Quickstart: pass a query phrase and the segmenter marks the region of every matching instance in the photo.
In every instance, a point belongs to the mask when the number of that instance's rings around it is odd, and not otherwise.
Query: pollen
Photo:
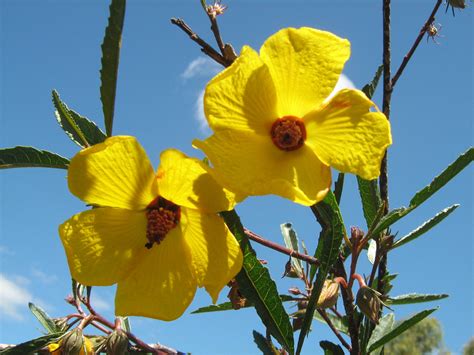
[[[160,196],[151,202],[146,209],[147,227],[146,237],[148,241],[145,245],[149,250],[155,243],[159,245],[164,239],[168,232],[177,226],[180,220],[180,207],[172,202],[167,200]]]
[[[273,123],[270,133],[272,141],[279,149],[286,151],[292,151],[298,149],[303,146],[306,139],[306,129],[303,121],[299,118],[292,116],[285,116],[278,119]]]

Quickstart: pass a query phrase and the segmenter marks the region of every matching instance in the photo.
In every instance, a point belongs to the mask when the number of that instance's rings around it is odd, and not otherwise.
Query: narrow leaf
[[[27,341],[10,348],[0,351],[0,354],[5,355],[22,355],[34,353],[34,352],[39,350],[44,347],[50,343],[55,341],[65,333],[57,333],[45,335],[41,337]]]
[[[411,200],[408,208],[402,207],[391,211],[384,217],[380,221],[374,229],[374,234],[379,233],[405,216],[419,206],[453,178],[469,164],[474,158],[474,149],[471,148],[462,154],[427,186],[415,194],[415,195]]]
[[[28,304],[30,310],[32,313],[38,320],[43,326],[49,334],[56,333],[60,332],[61,331],[60,327],[58,327],[47,313],[41,308],[32,303]]]
[[[367,180],[357,177],[358,186],[362,204],[364,216],[368,228],[371,226],[376,216],[381,204],[381,200],[376,179],[371,181]]]
[[[254,342],[256,343],[260,351],[265,355],[277,355],[280,353],[274,348],[273,344],[270,344],[264,336],[258,332],[254,330],[253,333]]]
[[[427,221],[419,227],[403,237],[398,240],[393,244],[392,249],[394,249],[414,240],[428,231],[439,223],[453,212],[460,205],[456,204],[443,210],[437,214],[431,219]]]
[[[389,298],[385,302],[390,305],[402,305],[420,303],[433,301],[443,299],[450,296],[446,294],[420,294],[412,293]]]
[[[0,169],[12,168],[39,167],[66,169],[68,168],[69,160],[57,154],[31,147],[18,146],[13,148],[6,148],[0,149]]]
[[[223,212],[221,214],[224,219],[227,226],[236,238],[240,245],[244,256],[243,265],[242,269],[236,277],[239,287],[240,292],[253,304],[260,318],[271,334],[291,355],[294,351],[293,332],[289,317],[284,308],[275,283],[271,278],[267,269],[261,264],[249,242],[239,218],[235,210],[231,211]]]
[[[235,310],[234,309],[231,302],[226,302],[216,305],[211,305],[203,307],[200,308],[190,313],[193,314],[216,312],[222,311]],[[294,301],[294,298],[292,296],[284,295],[280,295],[282,302]],[[254,307],[253,306],[253,305],[249,300],[242,308]]]
[[[296,232],[293,228],[291,223],[288,222],[280,225],[281,230],[284,240],[286,247],[295,251],[299,253],[299,243],[298,238]],[[303,267],[300,259],[295,258],[291,257],[291,264],[298,277],[303,277]]]
[[[329,318],[336,329],[340,332],[348,335],[349,334],[347,317],[345,315],[342,319],[330,313],[327,313],[328,318]],[[325,324],[326,324],[326,322],[322,316],[317,312],[315,312],[314,315],[314,319],[315,319]]]
[[[438,309],[436,308],[433,309],[425,310],[418,313],[406,320],[401,322],[397,325],[389,332],[373,343],[368,349],[369,353],[373,351],[387,343],[395,338],[428,316],[432,313]]]
[[[340,200],[341,200],[344,183],[345,174],[344,173],[340,173],[339,172],[338,177],[335,183],[334,193],[337,203],[340,204]]]
[[[393,313],[389,313],[384,316],[380,319],[379,323],[374,329],[369,340],[368,339],[367,347],[369,347],[373,344],[379,340],[384,336],[393,330],[395,319],[395,318]]]
[[[430,197],[453,178],[473,161],[474,157],[474,148],[471,148],[462,154],[438,176],[434,178],[432,182],[427,186],[415,194],[415,196],[411,199],[410,203],[410,207],[414,208],[418,206],[425,201]]]
[[[110,15],[108,21],[108,25],[105,31],[105,36],[102,45],[102,57],[101,61],[102,67],[100,71],[101,86],[100,89],[106,132],[107,136],[111,136],[113,123],[115,104],[116,91],[120,52],[126,5],[126,0],[112,0],[110,7]]]
[[[343,350],[340,346],[328,341],[320,341],[320,346],[324,351],[324,355],[344,355],[344,351]]]
[[[369,244],[367,252],[367,256],[370,263],[373,264],[375,260],[377,247],[377,243],[374,239],[370,239],[368,243]]]
[[[380,65],[377,69],[377,70],[371,82],[363,87],[362,90],[370,100],[375,92],[375,91],[383,71],[383,65]]]
[[[54,89],[52,93],[53,103],[56,110],[55,115],[58,122],[61,127],[73,142],[83,148],[102,142],[106,139],[106,136],[95,123],[84,117],[72,110],[63,102],[61,100],[58,94]]]
[[[335,196],[330,190],[324,200],[311,207],[318,221],[322,228],[318,242],[315,257],[321,262],[313,286],[310,299],[309,299],[305,315],[299,337],[296,353],[300,353],[306,336],[310,328],[318,300],[329,271],[337,260],[345,231],[343,220]]]

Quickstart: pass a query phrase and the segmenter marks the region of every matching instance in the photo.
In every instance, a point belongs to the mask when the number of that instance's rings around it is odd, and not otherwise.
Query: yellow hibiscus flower
[[[169,321],[178,318],[192,301],[197,287],[204,287],[216,303],[220,290],[240,271],[242,264],[242,255],[239,245],[216,212],[233,209],[235,196],[220,186],[210,174],[207,166],[198,160],[187,157],[177,150],[165,150],[160,157],[161,163],[156,175],[143,148],[133,137],[117,136],[79,152],[71,161],[68,171],[68,184],[71,192],[85,202],[98,207],[75,215],[58,228],[66,253],[72,277],[84,285],[99,286],[118,284],[115,302],[116,314],[122,316],[133,315],[150,317]]]
[[[330,165],[342,172],[354,173],[365,179],[374,179],[379,175],[380,163],[385,150],[391,143],[390,124],[382,113],[369,111],[375,105],[361,91],[344,89],[329,98],[350,54],[350,43],[330,33],[310,28],[288,28],[280,31],[268,38],[263,45],[259,54],[249,47],[244,45],[240,55],[233,64],[210,81],[205,91],[204,108],[208,123],[215,133],[204,141],[194,140],[194,146],[204,151],[216,169],[218,179],[228,188],[245,195],[276,194],[304,205],[311,205],[323,199],[330,187],[331,181]]]

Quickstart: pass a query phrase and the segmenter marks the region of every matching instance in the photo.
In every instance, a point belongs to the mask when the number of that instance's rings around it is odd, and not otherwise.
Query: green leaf
[[[240,245],[244,256],[243,265],[242,269],[236,277],[240,292],[253,304],[260,318],[271,334],[291,355],[294,351],[293,332],[289,317],[284,308],[275,283],[271,278],[267,269],[261,264],[249,242],[239,218],[235,210],[230,211],[220,212],[227,226],[236,238]]]
[[[60,327],[57,326],[51,318],[44,310],[32,303],[28,304],[30,310],[33,314],[43,326],[49,334],[56,333],[60,332],[61,331]]]
[[[368,340],[367,347],[369,347],[391,331],[393,331],[392,330],[394,326],[395,318],[393,313],[389,313],[384,316],[379,320],[379,324],[377,325],[376,326],[372,332],[370,339]]]
[[[201,5],[204,10],[207,11],[207,7],[206,0],[200,0]]]
[[[390,305],[400,305],[420,303],[433,301],[443,299],[450,296],[446,294],[422,294],[410,293],[412,294],[407,294],[389,298],[384,302]]]
[[[427,221],[416,229],[411,232],[405,236],[394,242],[394,243],[391,249],[394,249],[414,240],[428,231],[439,223],[456,209],[460,205],[456,204],[443,210],[437,214],[431,219]]]
[[[68,169],[69,160],[57,154],[31,147],[17,146],[18,147],[0,149],[0,169],[13,168],[40,167],[64,169]]]
[[[337,203],[340,204],[340,200],[341,200],[344,183],[345,174],[344,173],[340,173],[339,172],[338,177],[335,183],[334,193]]]
[[[127,332],[131,333],[132,331],[131,325],[129,317],[120,317],[122,322],[122,329],[126,332]]]
[[[414,208],[418,206],[425,201],[446,184],[474,160],[474,149],[471,148],[462,154],[438,176],[434,178],[432,182],[427,186],[415,194],[415,196],[411,199],[410,203],[410,207]]]
[[[474,158],[474,149],[471,148],[462,154],[438,176],[434,178],[432,182],[424,188],[415,194],[407,208],[403,207],[390,211],[386,216],[382,218],[374,229],[373,235],[375,235],[387,228],[412,211],[420,205],[447,183],[472,162]]]
[[[308,302],[299,337],[296,353],[300,353],[306,336],[310,328],[318,300],[329,271],[337,260],[345,231],[343,220],[334,194],[330,190],[324,200],[311,207],[318,221],[322,228],[318,242],[315,256],[320,262],[318,272],[312,288],[311,296]]]
[[[375,91],[383,71],[383,65],[380,65],[377,69],[377,70],[371,82],[363,87],[362,90],[370,100],[375,92]]]
[[[256,343],[260,351],[262,351],[262,354],[267,355],[278,355],[279,353],[272,344],[270,344],[264,336],[258,332],[254,330],[253,333],[254,342]]]
[[[438,309],[437,307],[433,309],[425,310],[418,313],[408,319],[403,321],[398,324],[389,332],[376,341],[372,343],[368,350],[369,353],[373,351],[387,343],[410,328],[411,327],[419,322],[425,318]]]
[[[330,313],[326,313],[327,317],[329,318],[336,329],[340,332],[349,335],[347,315],[346,317],[345,315],[342,319]],[[317,312],[315,312],[313,317],[317,320],[325,324],[326,324],[326,322],[322,316]]]
[[[108,21],[108,25],[105,31],[105,36],[102,45],[102,56],[101,61],[102,67],[100,71],[101,86],[100,91],[106,131],[107,136],[111,136],[114,116],[116,91],[120,52],[126,5],[126,0],[112,0],[110,7],[110,15]]]
[[[235,310],[234,309],[231,302],[225,302],[218,305],[211,305],[204,307],[198,309],[190,313],[193,314],[216,312],[222,311]],[[284,295],[280,295],[282,302],[294,301],[294,298],[292,296]],[[240,308],[244,308],[253,307],[253,304],[251,302],[247,302],[247,304]]]
[[[281,224],[280,226],[286,247],[295,251],[299,253],[299,243],[298,238],[296,232],[293,228],[291,223],[287,222],[288,223]],[[303,277],[303,268],[301,260],[296,258],[291,257],[291,264],[298,277]]]
[[[328,341],[320,341],[320,346],[324,351],[324,355],[344,355],[344,351],[343,350],[340,346]]]
[[[0,351],[0,354],[5,355],[22,355],[34,353],[34,352],[39,350],[47,345],[52,342],[54,342],[65,333],[57,333],[45,335],[41,337],[27,341],[10,348]]]
[[[61,101],[60,96],[54,89],[52,92],[53,103],[56,109],[55,114],[57,121],[61,127],[73,142],[83,148],[102,142],[107,138],[106,136],[95,123],[77,113],[69,108],[65,103]]]
[[[380,194],[378,189],[377,180],[365,180],[357,176],[357,180],[365,219],[368,228],[371,226],[374,220],[381,205],[381,201]]]

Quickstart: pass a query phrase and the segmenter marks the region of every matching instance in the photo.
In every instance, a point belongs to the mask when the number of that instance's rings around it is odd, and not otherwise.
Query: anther
[[[160,196],[150,203],[147,207],[146,213],[147,221],[147,229],[146,236],[148,241],[145,245],[146,248],[150,249],[154,243],[159,244],[163,241],[168,232],[177,226],[180,220],[180,207],[172,202],[167,200]]]
[[[273,123],[270,133],[272,141],[279,149],[286,151],[290,151],[295,150],[303,146],[306,139],[306,129],[303,121],[297,117],[291,116],[285,116],[278,119]]]

